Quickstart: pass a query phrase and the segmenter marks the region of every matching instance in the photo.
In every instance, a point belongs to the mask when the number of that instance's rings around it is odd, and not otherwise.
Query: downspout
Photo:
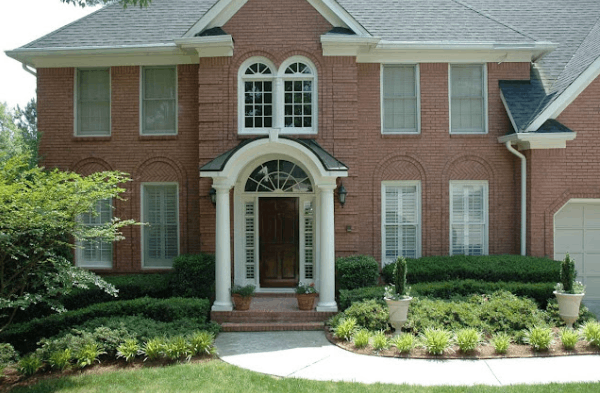
[[[526,256],[526,179],[527,175],[526,168],[526,157],[521,153],[512,147],[511,142],[507,141],[505,144],[507,149],[513,154],[521,159],[521,255]]]
[[[22,68],[27,72],[31,74],[36,77],[37,77],[37,73],[28,67],[28,65],[24,63],[22,63]]]

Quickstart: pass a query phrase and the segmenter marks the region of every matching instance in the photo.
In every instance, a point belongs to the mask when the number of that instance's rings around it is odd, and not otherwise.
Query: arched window
[[[313,192],[311,180],[304,170],[295,164],[285,160],[272,160],[258,166],[250,175],[246,183],[245,188],[245,192]]]
[[[267,59],[260,57],[250,59],[243,63],[239,71],[239,134],[267,134],[271,128],[280,128],[282,133],[295,134],[313,134],[317,132],[316,69],[309,60],[299,56],[295,56],[284,61],[276,73],[274,65]]]

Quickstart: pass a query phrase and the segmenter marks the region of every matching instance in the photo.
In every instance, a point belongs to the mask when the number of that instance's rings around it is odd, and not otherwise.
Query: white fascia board
[[[174,44],[157,44],[155,45],[146,45],[102,47],[49,48],[32,49],[28,48],[18,49],[4,52],[10,57],[23,63],[36,68],[71,67],[110,66],[139,65],[193,64],[198,62],[197,54],[183,51]]]
[[[219,0],[184,34],[183,38],[193,37],[206,29],[223,26],[228,21],[246,4],[248,0]]]
[[[558,97],[552,104],[551,104],[527,127],[526,131],[536,131],[547,119],[556,119],[579,95],[583,91],[600,75],[600,56]]]
[[[192,49],[196,51],[199,57],[210,57],[233,56],[234,43],[231,35],[220,35],[222,36],[193,37],[178,39],[174,40],[177,45],[183,49]]]
[[[566,142],[576,139],[576,132],[568,132],[566,133],[515,133],[499,137],[497,138],[498,142],[504,144],[507,142],[517,145],[520,150],[537,149],[545,149],[566,148]]]
[[[381,39],[377,37],[363,37],[352,35],[338,35],[326,34],[321,36],[321,42],[324,56],[358,56],[361,52],[369,51],[379,43]]]
[[[511,123],[515,132],[519,132],[520,131],[513,117],[509,107],[503,94],[503,92],[501,88],[500,91],[501,100],[509,117]]]

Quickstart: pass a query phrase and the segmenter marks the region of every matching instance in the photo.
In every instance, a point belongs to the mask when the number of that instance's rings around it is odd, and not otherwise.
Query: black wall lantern
[[[214,207],[215,205],[216,207],[216,198],[217,194],[215,189],[211,187],[208,194],[209,194],[210,200]]]
[[[343,187],[343,183],[340,183],[340,185],[338,189],[338,195],[339,201],[342,207],[343,207],[346,201],[347,192],[344,186]]]

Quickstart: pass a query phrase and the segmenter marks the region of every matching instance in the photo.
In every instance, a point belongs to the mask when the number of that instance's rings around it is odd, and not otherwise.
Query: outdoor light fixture
[[[338,189],[338,193],[339,201],[342,207],[343,207],[346,201],[346,198],[347,192],[344,186],[343,187],[343,183],[340,183],[340,185]]]
[[[215,205],[216,207],[216,191],[215,189],[211,187],[208,194],[209,194],[210,200],[214,207]]]

